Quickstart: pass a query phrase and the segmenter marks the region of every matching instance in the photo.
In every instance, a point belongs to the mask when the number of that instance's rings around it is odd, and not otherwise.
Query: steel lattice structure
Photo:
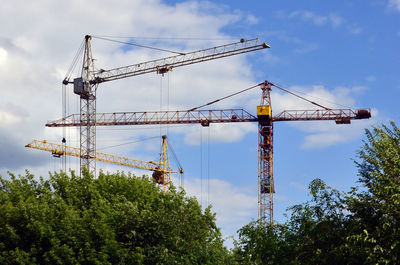
[[[96,126],[137,125],[178,124],[192,124],[196,123],[204,126],[208,126],[213,123],[258,122],[258,216],[261,223],[273,223],[273,194],[275,193],[273,167],[273,126],[274,122],[288,121],[306,121],[329,120],[335,121],[338,124],[349,124],[351,120],[356,120],[370,118],[371,114],[370,110],[364,109],[332,109],[296,110],[285,110],[274,115],[272,113],[270,93],[272,84],[267,81],[258,84],[262,91],[261,102],[257,109],[257,115],[254,115],[242,109],[212,110],[159,111],[149,112],[134,112],[96,113]],[[45,126],[52,127],[75,126],[86,126],[86,119],[84,115],[74,114],[67,117],[54,121],[48,122]]]
[[[96,106],[96,91],[99,84],[105,82],[126,78],[153,72],[163,74],[170,71],[174,68],[188,65],[217,59],[258,50],[270,47],[258,38],[247,40],[242,39],[238,42],[190,52],[164,58],[116,68],[107,70],[102,69],[95,70],[91,47],[91,36],[87,35],[85,38],[82,70],[81,71],[81,77],[75,78],[72,82],[67,77],[62,82],[64,85],[73,84],[74,88],[74,92],[80,96],[80,146],[81,150],[80,161],[81,168],[85,165],[91,173],[95,174],[96,170],[96,165],[94,157],[96,150],[96,127],[97,123]]]
[[[158,162],[152,161],[148,162],[125,157],[121,156],[108,154],[100,152],[95,152],[91,158],[91,159],[107,163],[129,167],[139,169],[153,171],[153,177],[157,183],[163,185],[164,190],[165,192],[171,182],[170,173],[183,173],[183,169],[177,170],[171,170],[168,152],[167,136],[163,135],[162,138],[162,146],[160,154],[160,159]],[[63,157],[67,156],[80,157],[88,151],[82,150],[83,149],[50,142],[43,140],[34,140],[25,146],[26,147],[46,151],[51,152],[54,157]]]

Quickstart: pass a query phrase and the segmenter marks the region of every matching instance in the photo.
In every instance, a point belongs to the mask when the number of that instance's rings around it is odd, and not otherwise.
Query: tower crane
[[[124,157],[116,155],[106,154],[107,153],[96,152],[94,159],[97,161],[139,169],[152,171],[153,172],[152,176],[156,183],[163,186],[165,192],[171,182],[170,173],[178,173],[183,174],[183,169],[175,170],[171,170],[168,150],[167,135],[162,135],[162,146],[160,154],[160,161],[156,162],[152,161],[148,162]],[[35,140],[24,146],[26,147],[51,152],[54,157],[71,156],[80,157],[81,153],[80,148],[73,147],[49,142],[45,140]]]
[[[86,166],[89,171],[95,173],[96,171],[95,157],[96,149],[96,92],[99,84],[119,79],[155,72],[159,74],[163,74],[170,71],[174,68],[235,55],[254,51],[271,47],[257,38],[248,40],[242,39],[238,42],[195,51],[186,53],[178,53],[178,55],[168,57],[111,69],[105,70],[106,69],[95,70],[94,61],[92,54],[91,44],[92,36],[86,34],[83,49],[83,62],[81,72],[81,76],[71,80],[68,76],[62,81],[63,85],[73,84],[74,93],[80,96],[80,116],[84,125],[80,126],[80,166]]]
[[[330,109],[295,94],[269,82],[265,81],[254,87],[261,87],[262,94],[260,104],[257,108],[257,114],[253,115],[243,109],[207,110],[199,110],[195,108],[183,111],[130,112],[108,113],[98,113],[96,117],[96,125],[100,126],[123,125],[181,124],[189,124],[198,123],[204,126],[208,126],[212,123],[258,122],[258,217],[261,223],[273,223],[273,195],[275,192],[273,170],[273,123],[284,121],[311,121],[332,120],[339,124],[350,124],[351,120],[367,119],[371,117],[371,112],[367,109]],[[270,94],[272,86],[276,87],[301,98],[319,107],[319,109],[307,110],[285,110],[273,115]],[[86,122],[82,115],[74,114],[67,117],[47,123],[46,126],[51,127],[76,126],[85,126]],[[208,105],[219,100],[215,100]]]

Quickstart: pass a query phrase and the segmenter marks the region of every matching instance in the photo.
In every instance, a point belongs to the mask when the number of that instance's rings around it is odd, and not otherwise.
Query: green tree
[[[233,256],[235,261],[238,264],[248,265],[255,264],[295,264],[292,258],[293,251],[287,243],[286,236],[287,231],[285,226],[277,224],[274,226],[262,226],[257,222],[254,221],[241,228],[238,232],[239,236],[239,240],[234,242]]]
[[[389,126],[383,125],[374,127],[366,132],[366,139],[357,154],[356,164],[359,174],[359,186],[355,187],[348,193],[343,193],[329,187],[320,179],[313,180],[310,185],[311,201],[290,207],[290,216],[285,224],[264,228],[252,223],[242,228],[239,232],[239,239],[234,249],[235,259],[246,264],[400,264],[400,130],[393,121]]]
[[[186,196],[183,190],[177,191],[173,186],[169,192],[164,193],[147,177],[138,178],[133,175],[100,173],[100,177],[94,178],[86,170],[81,178],[72,172],[69,177],[66,173],[55,173],[48,179],[37,179],[28,172],[23,176],[16,177],[10,173],[10,181],[0,177],[0,241],[0,264],[229,264],[230,256],[222,241],[220,232],[215,223],[215,216],[208,208],[203,212],[197,201]]]
[[[389,126],[383,125],[366,130],[366,140],[358,153],[358,158],[356,162],[359,172],[361,186],[353,189],[348,197],[347,204],[348,209],[351,213],[352,229],[347,239],[348,243],[348,248],[352,250],[352,254],[365,260],[365,264],[398,264],[400,260],[400,144],[400,130],[393,121]]]

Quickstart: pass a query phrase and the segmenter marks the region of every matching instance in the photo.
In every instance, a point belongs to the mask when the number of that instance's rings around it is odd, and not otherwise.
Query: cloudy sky
[[[328,107],[371,108],[374,115],[372,119],[339,126],[331,122],[287,122],[274,124],[274,173],[276,186],[275,205],[275,220],[283,222],[286,207],[307,199],[307,187],[312,178],[321,178],[335,188],[346,190],[357,181],[357,173],[351,160],[362,142],[364,128],[391,120],[399,121],[398,100],[400,96],[399,54],[400,40],[400,0],[308,1],[163,1],[159,0],[69,1],[42,0],[38,1],[7,0],[2,2],[0,12],[0,172],[4,177],[7,171],[22,173],[27,169],[36,174],[46,176],[48,171],[61,170],[60,161],[41,151],[24,149],[24,145],[34,139],[45,139],[56,142],[61,142],[62,129],[44,127],[46,121],[58,119],[62,114],[62,88],[61,84],[85,35],[110,36],[115,39],[177,51],[189,51],[234,42],[242,38],[258,37],[270,45],[270,49],[179,68],[164,76],[149,74],[102,84],[98,88],[97,112],[175,110],[188,109],[241,90],[266,80],[302,94]],[[159,135],[168,132],[169,138],[185,171],[184,185],[189,194],[196,195],[203,205],[212,204],[225,237],[233,236],[237,229],[257,217],[257,124],[214,124],[207,129],[200,126],[138,127],[118,127],[98,128],[97,145],[99,151],[145,160],[157,160],[160,144]],[[134,47],[93,38],[92,47],[96,68],[107,69],[169,56],[170,53]],[[214,108],[244,108],[254,114],[262,93],[257,89],[216,104]],[[272,93],[273,112],[289,109],[308,109],[313,107],[275,89]],[[79,99],[68,86],[67,97],[67,114],[79,113]],[[79,139],[75,128],[68,128],[66,132],[68,145],[78,146]],[[75,159],[67,158],[67,166],[77,171],[79,162]],[[99,163],[98,167],[111,171],[123,169]],[[73,74],[79,75],[79,66]]]

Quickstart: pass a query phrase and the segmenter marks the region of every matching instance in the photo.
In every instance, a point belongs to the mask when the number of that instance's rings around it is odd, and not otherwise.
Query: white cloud
[[[208,200],[212,206],[212,211],[217,213],[217,223],[222,229],[223,236],[232,236],[236,235],[237,230],[246,224],[250,222],[252,218],[257,219],[257,186],[253,187],[249,193],[249,187],[241,187],[233,184],[233,183],[221,180],[212,177],[207,184],[207,181],[196,178],[185,178],[185,189],[189,196],[195,196],[199,202],[203,201],[203,207],[207,206]],[[207,187],[209,183],[210,189],[209,191]]]
[[[314,13],[314,12],[302,10],[303,11],[296,11],[292,12],[289,16],[289,18],[298,17],[305,21],[310,21],[317,26],[321,26],[325,25],[328,21],[328,18],[325,16],[321,16],[317,14]]]
[[[301,11],[295,11],[288,15],[289,18],[299,17],[304,21],[311,21],[314,25],[318,26],[322,26],[330,24],[332,28],[336,28],[342,25],[345,21],[342,17],[336,14],[330,14],[326,16],[320,15],[317,14],[311,11],[303,10],[299,10]]]
[[[329,21],[330,21],[333,28],[336,28],[342,25],[345,21],[342,17],[334,14],[330,14],[329,17]]]
[[[251,25],[257,24],[259,21],[259,19],[253,15],[247,15],[246,18],[247,23],[249,23]]]
[[[352,24],[347,25],[347,28],[350,33],[356,35],[361,33],[362,32],[362,28],[356,24],[354,23]]]
[[[366,77],[366,81],[371,82],[372,82],[376,81],[376,77],[372,75]]]
[[[388,4],[389,8],[391,8],[399,12],[400,12],[400,0],[389,0]]]
[[[4,127],[20,123],[22,119],[21,117],[15,115],[15,114],[5,111],[0,110],[0,126]]]
[[[346,19],[339,15],[333,13],[326,15],[319,15],[314,12],[306,10],[297,10],[287,15],[283,12],[279,12],[278,15],[281,18],[299,18],[304,21],[309,21],[315,25],[319,27],[326,26],[330,26],[334,29],[344,26],[350,34],[359,34],[362,32],[362,28],[355,23],[351,23],[346,21]]]
[[[318,45],[315,43],[310,43],[296,37],[291,36],[286,33],[287,32],[281,31],[271,31],[263,33],[265,34],[262,35],[267,38],[272,37],[276,38],[284,42],[292,44],[295,44],[296,48],[295,48],[294,52],[299,53],[305,53],[313,51],[317,49],[318,49]],[[272,58],[272,63],[278,62],[280,61],[278,57],[274,56]],[[265,57],[267,61],[269,58],[269,54],[270,50],[267,50],[266,53],[267,57],[266,55]]]
[[[303,46],[295,49],[294,52],[304,54],[304,53],[308,53],[318,49],[319,48],[317,44],[313,43],[308,43],[310,44],[306,44]]]
[[[6,62],[8,54],[6,50],[0,47],[0,66]]]

